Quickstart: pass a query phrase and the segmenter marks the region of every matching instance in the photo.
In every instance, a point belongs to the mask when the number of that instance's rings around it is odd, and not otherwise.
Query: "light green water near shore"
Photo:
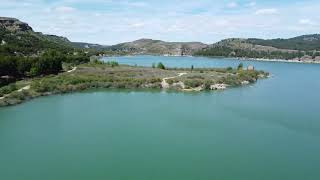
[[[320,77],[320,65],[259,62],[243,62],[247,65],[252,63],[257,67],[271,72],[274,76],[251,86],[231,89],[221,92],[180,93],[176,92],[146,91],[95,91],[39,98],[21,105],[0,109],[0,179],[13,180],[27,180],[108,179],[117,180],[130,179],[145,180],[179,179],[188,180],[201,179],[253,180],[288,179],[292,180],[311,179],[320,179],[320,115],[319,110],[320,94],[320,83],[316,77]],[[239,62],[235,60],[215,60],[204,58],[174,58],[141,56],[143,57],[123,57],[116,60],[125,63],[130,60],[140,65],[148,65],[160,60],[171,66],[183,66],[187,67],[191,64],[210,66],[234,66]]]

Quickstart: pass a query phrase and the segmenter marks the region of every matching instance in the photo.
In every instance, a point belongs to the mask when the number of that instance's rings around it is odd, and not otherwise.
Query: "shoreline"
[[[150,92],[163,92],[170,93],[168,92],[183,93],[187,93],[214,92],[219,92],[227,90],[233,88],[239,88],[254,84],[255,83],[251,83],[247,84],[243,84],[235,87],[229,86],[227,86],[220,88],[208,90],[201,86],[199,87],[186,89],[165,88],[107,88],[99,87],[97,88],[93,87],[79,90],[75,90],[64,92],[54,92],[36,93],[36,94],[24,97],[24,99],[17,101],[12,102],[14,103],[5,103],[8,101],[6,101],[10,94],[6,97],[1,97],[0,100],[0,109],[6,107],[10,107],[22,104],[33,100],[38,98],[59,95],[64,95],[78,93],[92,92],[105,91],[120,91],[137,92],[141,91]],[[24,90],[20,91],[15,91],[23,94],[24,93],[29,93],[28,90]],[[216,84],[219,85],[224,85],[226,84]],[[268,76],[264,78],[269,78],[269,76]]]
[[[236,57],[232,57],[214,56],[202,56],[184,55],[170,55],[152,54],[131,54],[133,55],[113,56],[98,56],[98,58],[103,59],[101,58],[119,57],[126,57],[145,56],[153,56],[172,57],[200,57],[215,58],[226,59],[230,59],[242,61],[248,61],[273,62],[277,62],[292,63],[311,64],[320,64],[320,61],[315,61],[311,60],[305,61],[294,60],[276,59],[255,58],[250,58]]]
[[[34,78],[27,84],[19,89],[4,95],[0,100],[0,107],[16,105],[37,97],[78,92],[86,90],[104,89],[133,90],[173,90],[177,92],[192,92],[209,90],[213,91],[218,90],[223,90],[229,87],[241,87],[250,83],[251,84],[255,83],[258,79],[268,78],[269,73],[263,71],[249,70],[242,70],[223,68],[193,69],[193,71],[181,68],[177,70],[169,69],[162,69],[146,67],[138,67],[121,65],[116,67],[106,64],[83,64],[76,68],[71,72],[66,72],[55,75],[51,75],[39,78]]]
[[[291,60],[275,59],[271,59],[255,58],[237,58],[238,60],[243,61],[255,61],[270,62],[278,62],[293,63],[309,64],[320,64],[320,61],[307,61]]]

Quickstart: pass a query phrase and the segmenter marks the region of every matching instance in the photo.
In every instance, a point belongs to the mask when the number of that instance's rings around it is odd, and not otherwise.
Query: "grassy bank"
[[[28,81],[21,81],[5,86],[0,89],[0,106],[5,106],[18,104],[30,99],[53,94],[68,93],[72,92],[98,88],[115,89],[160,89],[191,90],[213,90],[214,85],[222,85],[228,87],[234,87],[249,83],[253,83],[260,78],[267,77],[268,73],[261,71],[226,68],[187,69],[174,69],[156,68],[138,67],[123,65],[119,65],[116,63],[90,63],[79,65],[75,71],[35,78]]]

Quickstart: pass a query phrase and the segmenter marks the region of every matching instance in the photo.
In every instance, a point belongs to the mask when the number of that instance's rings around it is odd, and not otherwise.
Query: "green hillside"
[[[24,31],[11,32],[3,28],[0,28],[0,54],[7,55],[33,55],[49,49],[54,50],[63,51],[72,51],[74,48],[68,40],[64,38],[56,36],[49,35],[45,35],[40,33],[36,33],[31,31],[24,32]]]
[[[143,54],[164,55],[178,55],[176,56],[185,55],[191,55],[197,51],[203,48],[207,47],[207,45],[199,42],[167,42],[159,40],[147,39],[140,39],[138,40],[119,44],[108,47],[106,48],[112,51],[129,53],[130,54]]]
[[[317,34],[313,35],[306,35],[292,38],[288,39],[273,39],[269,40],[257,39],[240,39],[238,38],[226,39],[219,42],[211,45],[208,47],[194,53],[194,55],[201,56],[218,56],[229,57],[252,58],[279,59],[295,60],[304,61],[320,61],[320,35]]]
[[[292,38],[288,39],[273,39],[269,40],[257,39],[248,39],[247,42],[254,44],[266,46],[270,46],[281,49],[288,49],[306,51],[311,51],[315,50],[320,51],[320,34],[314,34],[312,35],[305,35]]]

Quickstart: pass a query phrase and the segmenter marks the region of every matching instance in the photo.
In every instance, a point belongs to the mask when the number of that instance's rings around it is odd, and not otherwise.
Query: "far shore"
[[[142,56],[154,56],[173,57],[205,57],[212,58],[231,59],[235,60],[234,59],[242,61],[255,61],[272,62],[279,62],[292,63],[311,64],[320,64],[320,61],[315,61],[311,59],[306,61],[292,60],[278,59],[274,59],[256,58],[250,58],[236,57],[232,57],[214,56],[201,56],[183,55],[171,55],[149,54],[133,54],[129,55],[124,55],[114,56],[110,56],[104,55],[106,56],[100,56],[100,58],[109,57],[123,57]]]
[[[279,62],[292,63],[296,63],[311,64],[320,64],[320,61],[316,61],[310,60],[306,61],[292,60],[275,59],[271,59],[255,58],[238,58],[238,60],[249,61],[258,61],[273,62]]]

